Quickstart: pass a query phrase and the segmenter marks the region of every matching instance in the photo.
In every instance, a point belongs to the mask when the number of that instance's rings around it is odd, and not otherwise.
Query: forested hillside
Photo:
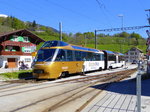
[[[140,34],[134,33],[134,32],[130,34],[126,32],[122,32],[113,35],[99,34],[97,36],[97,49],[105,50],[109,50],[113,51],[120,52],[124,53],[132,47],[137,47],[143,51],[144,53],[146,50],[146,40],[139,35]],[[0,33],[10,32],[11,31],[21,29],[27,29],[31,31],[35,34],[39,36],[41,38],[47,41],[50,40],[59,40],[59,31],[51,27],[49,27],[36,23],[36,21],[30,22],[25,22],[18,19],[14,17],[8,17],[6,18],[0,18]],[[80,45],[87,47],[93,48],[95,47],[94,43],[94,32],[87,32],[83,33],[77,33],[73,34],[71,33],[69,34],[63,33],[62,38],[63,36],[63,41],[73,44]],[[38,48],[40,47],[42,43],[38,46]]]
[[[120,52],[124,53],[132,47],[138,47],[140,49],[145,53],[146,51],[146,39],[142,38],[139,34],[135,33],[134,32],[130,34],[126,32],[123,32],[119,33],[112,35],[98,34],[97,37],[97,48],[100,49],[105,50],[109,50],[113,51]],[[93,47],[93,49],[95,45],[94,44],[94,33],[92,32],[88,32],[83,34],[79,33],[76,33],[74,38],[73,38],[68,42],[72,43],[85,46],[88,47]]]

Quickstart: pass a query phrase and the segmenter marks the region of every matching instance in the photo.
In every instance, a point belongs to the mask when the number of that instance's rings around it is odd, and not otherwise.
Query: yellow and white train
[[[124,65],[123,56],[123,55],[119,53],[115,53],[110,51],[102,51],[95,49],[82,47],[74,45],[69,44],[65,42],[59,41],[46,41],[37,53],[35,60],[33,64],[33,77],[40,79],[54,79],[65,76],[66,74],[81,73],[88,72],[86,71],[101,70],[111,68],[121,67]]]

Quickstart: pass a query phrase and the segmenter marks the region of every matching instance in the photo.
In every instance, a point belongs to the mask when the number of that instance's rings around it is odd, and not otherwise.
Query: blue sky
[[[124,27],[133,26],[139,26],[148,25],[146,13],[147,14],[149,13],[144,10],[146,9],[150,9],[150,0],[0,0],[0,14],[5,14],[10,16],[14,16],[24,21],[31,21],[35,20],[38,23],[43,25],[50,26],[56,29],[59,29],[59,22],[62,22],[63,28],[63,32],[67,33],[72,32],[72,33],[81,32],[81,33],[86,32],[94,32],[95,29],[103,29],[116,28],[121,27],[121,17],[118,17],[119,13],[123,15],[123,23]],[[145,32],[146,28],[141,30],[135,30],[128,32],[130,33],[134,31],[135,32],[140,34],[145,37],[147,37],[147,35]],[[99,32],[102,33],[111,34],[116,33],[120,33],[118,32]]]

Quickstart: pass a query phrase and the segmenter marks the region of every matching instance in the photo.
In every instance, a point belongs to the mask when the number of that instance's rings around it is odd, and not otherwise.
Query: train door
[[[82,72],[83,66],[82,56],[82,52],[80,51],[76,51],[74,52],[75,60],[75,64],[76,72]]]
[[[116,55],[112,54],[108,54],[108,68],[112,68],[111,69],[116,67]]]
[[[68,72],[71,73],[76,73],[76,64],[74,60],[74,52],[71,50],[66,50],[66,62],[68,66]]]

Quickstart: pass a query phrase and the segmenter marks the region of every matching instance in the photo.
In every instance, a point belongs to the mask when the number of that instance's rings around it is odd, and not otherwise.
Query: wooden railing
[[[0,51],[0,55],[23,55],[30,56],[32,54],[30,53],[26,53],[18,51]]]
[[[4,47],[4,44],[6,47],[6,45],[19,46],[31,46],[32,44],[33,43],[20,42],[10,41],[6,41],[1,43]]]

